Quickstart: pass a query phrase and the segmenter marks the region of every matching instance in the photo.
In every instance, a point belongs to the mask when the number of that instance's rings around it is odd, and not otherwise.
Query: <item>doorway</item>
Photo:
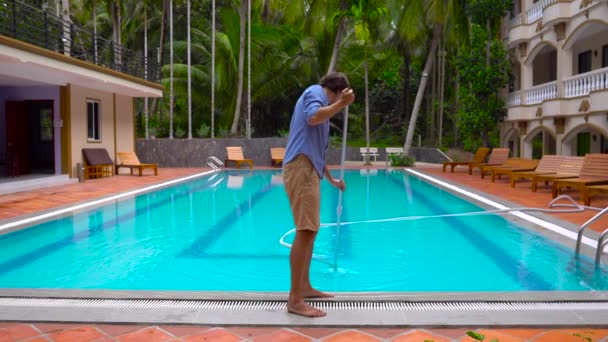
[[[31,174],[54,174],[55,157],[54,152],[54,139],[53,114],[54,100],[29,100],[27,101],[6,101],[6,108],[7,166],[9,176],[17,176]]]

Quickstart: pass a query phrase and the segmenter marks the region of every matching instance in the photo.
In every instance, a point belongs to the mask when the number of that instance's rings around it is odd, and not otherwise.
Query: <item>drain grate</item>
[[[273,311],[286,309],[286,301],[235,301],[213,300],[152,300],[104,299],[73,299],[0,297],[0,309],[8,307],[32,307],[65,308],[138,309],[168,309],[233,311]],[[314,306],[327,311],[418,311],[555,311],[608,311],[608,302],[595,301],[591,302],[457,302],[403,302],[331,301],[314,302]]]

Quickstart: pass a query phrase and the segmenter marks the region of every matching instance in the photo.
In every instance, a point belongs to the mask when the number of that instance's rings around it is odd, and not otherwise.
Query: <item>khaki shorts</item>
[[[310,160],[304,154],[299,154],[296,158],[284,166],[283,171],[283,177],[285,188],[290,204],[295,225],[297,230],[305,230],[318,231],[320,226],[320,179]]]

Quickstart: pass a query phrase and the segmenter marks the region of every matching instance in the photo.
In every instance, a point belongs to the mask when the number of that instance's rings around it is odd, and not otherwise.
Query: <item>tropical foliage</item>
[[[510,4],[505,0],[386,0],[261,0],[251,1],[251,47],[243,40],[247,11],[245,0],[216,0],[215,75],[211,75],[211,0],[191,0],[191,16],[192,136],[209,138],[211,131],[211,112],[215,113],[214,135],[245,135],[246,108],[250,104],[253,136],[281,136],[287,130],[295,101],[306,87],[317,82],[330,69],[347,73],[356,94],[356,101],[349,110],[349,141],[361,145],[417,145],[437,146],[440,141],[454,144],[479,135],[478,127],[500,119],[503,105],[497,95],[508,72],[507,56],[498,40],[487,44],[489,35],[496,37],[501,18]],[[150,136],[169,137],[170,119],[169,84],[173,81],[174,93],[173,116],[173,134],[176,138],[188,136],[188,109],[186,0],[74,0],[69,0],[69,17],[75,23],[97,32],[98,36],[120,43],[140,54],[144,53],[144,34],[147,38],[147,58],[161,61],[162,83],[166,88],[164,99],[151,100],[149,118]],[[169,36],[170,1],[173,8],[174,53],[173,80],[170,79]],[[489,46],[494,67],[486,70],[472,60],[476,52],[484,56]],[[491,83],[491,90],[484,107],[471,110],[482,93],[477,90]],[[143,136],[145,124],[143,98],[138,103],[138,135]],[[39,3],[53,13],[66,0],[53,0]],[[332,135],[341,135],[342,116],[338,114],[332,121]],[[215,108],[211,108],[211,78],[215,83]],[[249,53],[251,57],[251,74],[246,73]],[[487,74],[476,79],[471,74],[478,71]],[[248,78],[251,84],[249,100],[246,89]]]

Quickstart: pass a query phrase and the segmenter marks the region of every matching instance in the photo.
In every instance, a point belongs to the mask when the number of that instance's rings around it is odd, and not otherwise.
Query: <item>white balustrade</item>
[[[564,80],[565,97],[568,98],[588,95],[592,91],[604,89],[608,89],[608,67],[586,73],[574,76]]]
[[[517,15],[510,20],[510,28],[512,28],[514,27],[522,24],[522,17],[521,13],[518,13]]]
[[[531,88],[525,90],[525,104],[529,105],[542,103],[543,101],[557,98],[557,81],[553,81],[551,82],[535,86]]]
[[[521,104],[521,93],[520,91],[517,91],[513,92],[508,95],[507,104],[509,107],[522,105]]]
[[[544,8],[556,2],[558,0],[541,0],[534,5],[534,6],[527,10],[527,24],[529,24],[533,23],[541,18],[543,13]]]

